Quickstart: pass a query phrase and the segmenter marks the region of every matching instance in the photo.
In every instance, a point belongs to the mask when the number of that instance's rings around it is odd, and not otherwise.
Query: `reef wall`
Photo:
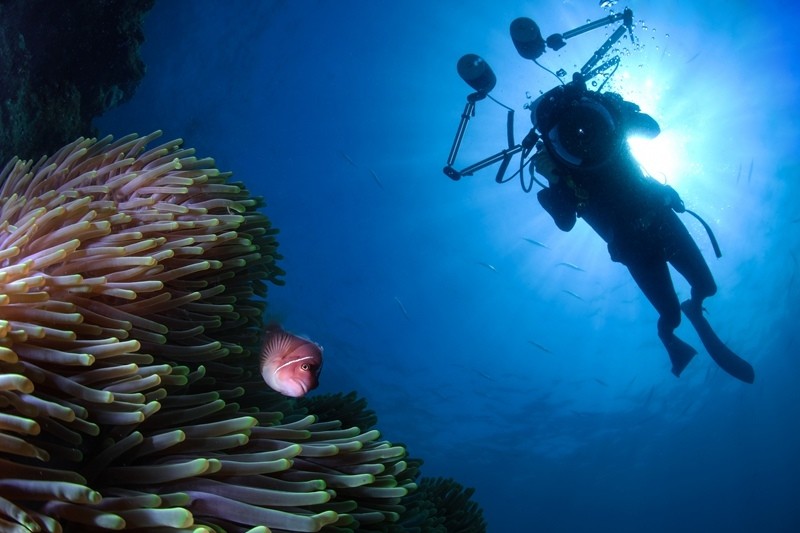
[[[145,72],[145,66],[139,54],[139,47],[143,40],[142,22],[145,14],[153,5],[154,0],[71,0],[67,2],[47,0],[14,0],[0,2],[0,161],[5,162],[13,156],[29,159],[52,153],[58,148],[80,136],[95,136],[92,119],[131,97]]]

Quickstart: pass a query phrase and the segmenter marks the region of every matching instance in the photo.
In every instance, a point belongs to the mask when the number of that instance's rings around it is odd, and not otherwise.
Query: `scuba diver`
[[[611,259],[626,266],[637,285],[658,313],[657,332],[670,357],[673,375],[680,376],[697,352],[693,347],[675,335],[683,311],[694,327],[710,356],[724,371],[749,384],[755,380],[752,366],[729,349],[716,335],[703,315],[703,301],[717,292],[716,283],[698,247],[676,214],[685,212],[697,218],[707,231],[717,256],[721,253],[710,228],[698,215],[686,209],[677,191],[647,175],[632,155],[626,139],[630,136],[656,137],[661,131],[657,122],[618,94],[601,89],[620,63],[619,55],[601,62],[626,32],[633,43],[633,13],[627,9],[544,40],[536,23],[525,16],[511,22],[510,34],[518,53],[559,78],[561,84],[546,92],[529,106],[533,127],[520,144],[514,143],[513,110],[489,95],[496,83],[496,76],[484,59],[475,54],[465,54],[457,63],[458,74],[476,92],[469,95],[444,171],[449,178],[456,181],[488,166],[500,163],[495,180],[499,183],[506,183],[505,172],[514,156],[521,152],[519,175],[523,190],[530,192],[533,180],[542,186],[536,198],[562,231],[569,232],[580,218],[584,219],[607,244]],[[507,109],[507,148],[461,170],[457,170],[454,165],[470,117],[474,116],[476,103],[487,98]],[[566,72],[553,73],[537,62],[547,47],[557,51],[564,47],[567,39],[618,21],[623,22],[567,84],[560,80]],[[670,263],[691,285],[691,297],[681,304],[669,272]],[[587,90],[586,81],[605,72],[610,72],[596,90]],[[522,170],[530,163],[531,182],[526,184]],[[546,178],[547,185],[536,179],[534,172]]]
[[[713,359],[726,371],[745,382],[754,382],[753,368],[727,348],[713,332],[702,314],[703,299],[716,294],[717,288],[711,272],[698,247],[676,214],[686,212],[683,201],[675,190],[645,174],[628,147],[627,136],[656,137],[661,131],[656,121],[616,93],[588,91],[580,74],[576,74],[572,82],[557,87],[541,96],[531,107],[532,121],[541,135],[542,146],[533,157],[533,170],[547,179],[548,185],[537,193],[538,202],[551,215],[560,230],[567,232],[573,228],[578,217],[584,219],[607,244],[611,259],[626,266],[636,283],[659,314],[657,326],[658,335],[669,354],[674,375],[679,377],[697,351],[673,333],[681,321],[681,309],[688,316]],[[680,304],[667,265],[671,264],[691,285],[691,297]]]

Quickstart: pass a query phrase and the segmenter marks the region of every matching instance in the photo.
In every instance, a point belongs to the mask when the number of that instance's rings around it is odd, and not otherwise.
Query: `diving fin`
[[[752,384],[755,376],[753,367],[746,361],[733,352],[723,343],[712,329],[709,323],[703,315],[700,307],[693,304],[691,300],[686,300],[681,304],[681,308],[694,327],[704,346],[713,360],[725,371],[734,377],[744,382]]]
[[[671,372],[678,378],[682,372],[697,353],[693,347],[673,334],[671,334],[667,337],[661,337],[662,342],[667,350],[672,364]]]

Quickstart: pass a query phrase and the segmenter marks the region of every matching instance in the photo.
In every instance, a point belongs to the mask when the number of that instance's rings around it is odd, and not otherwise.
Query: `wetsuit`
[[[679,356],[676,343],[683,343],[672,333],[681,321],[681,307],[671,279],[667,263],[671,264],[692,286],[692,304],[700,306],[703,299],[716,293],[716,285],[709,268],[696,244],[674,211],[684,211],[682,202],[674,189],[646,176],[630,152],[626,140],[628,135],[637,134],[652,138],[660,132],[658,125],[650,116],[639,112],[639,107],[612,93],[592,93],[591,97],[608,109],[618,142],[609,142],[606,152],[590,160],[589,156],[578,164],[565,164],[564,158],[555,153],[558,146],[551,142],[535,162],[537,169],[544,167],[550,186],[538,192],[538,199],[562,231],[570,231],[580,216],[607,242],[611,260],[625,265],[640,288],[659,314],[658,332],[673,361],[673,372],[678,376],[688,362],[685,356]],[[545,114],[545,136],[553,125],[548,123]],[[553,162],[541,161],[549,157]]]

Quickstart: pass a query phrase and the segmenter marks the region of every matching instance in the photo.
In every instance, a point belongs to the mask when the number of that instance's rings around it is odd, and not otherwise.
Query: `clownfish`
[[[263,379],[270,388],[284,395],[292,397],[302,397],[309,391],[317,387],[319,383],[319,376],[322,366],[322,347],[309,339],[295,335],[286,331],[279,325],[271,325],[267,327],[261,352],[260,369]]]

